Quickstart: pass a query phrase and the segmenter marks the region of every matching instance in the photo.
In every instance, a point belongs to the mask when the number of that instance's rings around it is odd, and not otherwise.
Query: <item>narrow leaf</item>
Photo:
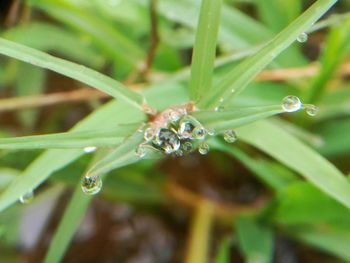
[[[318,0],[306,11],[297,19],[284,30],[280,33],[266,46],[260,51],[240,64],[226,75],[218,84],[216,88],[211,92],[207,93],[199,103],[199,107],[207,109],[217,107],[220,103],[221,98],[225,99],[224,105],[228,103],[233,96],[235,96],[244,90],[248,84],[252,81],[257,74],[261,71],[281,53],[289,46],[296,41],[297,37],[302,33],[308,30],[328,9],[334,5],[337,0]]]
[[[209,92],[212,84],[212,77],[215,57],[216,55],[216,42],[220,24],[222,0],[203,0],[202,3],[197,29],[195,44],[193,49],[191,73],[190,88],[190,99],[197,102],[205,92]]]
[[[54,148],[58,149],[67,148],[81,148],[89,146],[101,147],[99,146],[109,147],[118,145],[121,142],[115,138],[124,138],[128,136],[136,130],[139,124],[132,124],[128,125],[121,125],[116,128],[82,131],[77,131],[44,135],[27,136],[12,138],[0,138],[0,149],[43,149]]]
[[[246,217],[240,217],[237,221],[236,228],[239,242],[239,246],[241,251],[245,258],[245,262],[250,263],[268,263],[272,262],[273,248],[273,238],[272,231],[268,227],[261,225],[257,222],[255,222],[252,218]]]
[[[46,68],[61,74],[79,81],[93,87],[118,99],[122,99],[130,105],[141,110],[143,109],[144,98],[139,94],[130,90],[120,83],[107,76],[84,66],[67,61],[50,55],[45,53],[25,46],[5,39],[0,39],[0,54],[1,54],[20,60],[34,65],[39,67]]]
[[[219,133],[224,131],[228,129],[232,129],[263,119],[270,117],[274,115],[279,114],[284,112],[280,105],[272,105],[274,106],[250,107],[240,108],[223,111],[203,111],[193,112],[192,115],[200,121],[206,128],[215,130],[215,132]]]

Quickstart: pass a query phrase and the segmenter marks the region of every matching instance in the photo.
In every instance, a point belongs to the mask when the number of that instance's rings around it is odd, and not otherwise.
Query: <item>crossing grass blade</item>
[[[84,66],[55,57],[45,53],[8,40],[2,39],[0,37],[0,54],[2,54],[40,67],[45,68],[79,81],[106,93],[117,99],[120,99],[126,102],[131,106],[136,108],[142,111],[143,109],[144,100],[143,96],[129,89],[116,80]]]
[[[13,150],[24,149],[46,149],[81,148],[90,146],[101,147],[110,147],[118,145],[121,142],[115,138],[125,138],[134,132],[141,124],[130,124],[128,125],[120,125],[119,127],[106,129],[83,131],[60,133],[44,135],[28,136],[9,138],[0,138],[0,149],[9,149]]]
[[[190,99],[197,102],[205,93],[210,91],[212,84],[212,79],[214,64],[216,53],[216,45],[220,22],[221,12],[222,0],[203,0],[200,13],[195,43],[193,50],[191,71],[190,88]]]
[[[284,112],[280,105],[271,105],[273,106],[250,107],[241,107],[236,109],[232,109],[224,111],[203,111],[193,112],[192,115],[202,123],[207,128],[213,130],[217,133],[223,132],[224,130],[236,128],[262,119],[264,119]]]
[[[297,37],[302,33],[306,31],[332,6],[338,1],[336,0],[318,0],[296,20],[280,33],[267,45],[260,51],[240,64],[232,70],[228,72],[224,78],[219,82],[214,90],[206,94],[198,104],[201,109],[212,109],[221,104],[224,106],[235,96],[242,92],[253,79],[260,72],[282,52],[289,46],[296,41]],[[225,100],[223,103],[220,102],[221,98]]]

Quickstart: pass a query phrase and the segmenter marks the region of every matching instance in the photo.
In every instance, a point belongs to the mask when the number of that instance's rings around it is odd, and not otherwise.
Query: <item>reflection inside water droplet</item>
[[[135,153],[139,158],[142,158],[146,156],[146,150],[145,145],[141,144],[136,148]]]
[[[290,95],[290,96],[285,97],[282,101],[282,107],[285,112],[294,112],[300,110],[302,106],[302,104],[299,98],[295,96]]]
[[[301,33],[297,38],[297,40],[299,43],[303,43],[307,42],[308,38],[308,37],[307,33],[303,32],[305,33]]]
[[[233,143],[237,140],[237,136],[234,130],[230,129],[228,130],[226,130],[223,135],[224,140],[229,143]]]
[[[34,193],[32,190],[28,192],[19,198],[19,201],[23,204],[28,204],[32,202],[34,198]]]
[[[101,180],[100,176],[83,176],[82,180],[81,181],[81,187],[83,192],[88,195],[94,195],[98,193],[102,188],[102,178]]]

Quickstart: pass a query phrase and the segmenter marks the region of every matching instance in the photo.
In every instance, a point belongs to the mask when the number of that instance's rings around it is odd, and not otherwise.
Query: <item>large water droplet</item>
[[[319,108],[317,106],[310,104],[306,105],[305,104],[306,112],[309,116],[316,116],[319,111]]]
[[[161,128],[158,132],[155,139],[153,140],[153,144],[158,148],[162,149],[165,153],[170,154],[175,152],[180,149],[181,143],[180,145],[180,140],[177,135],[173,130],[165,128]]]
[[[305,33],[301,33],[297,38],[297,41],[301,43],[303,43],[307,42],[308,38],[308,37],[307,33],[303,32]]]
[[[237,136],[234,130],[230,129],[228,130],[226,130],[223,135],[224,140],[229,143],[233,143],[237,140]]]
[[[187,118],[184,118],[180,121],[179,126],[178,133],[181,138],[186,138],[184,139],[190,138],[192,137],[192,133],[196,127],[194,122]]]
[[[204,155],[208,154],[209,150],[210,150],[209,145],[205,143],[201,143],[199,146],[198,150],[200,154]]]
[[[99,193],[102,188],[102,179],[99,177],[101,176],[83,176],[82,180],[81,181],[81,187],[83,192],[88,195],[94,195],[98,193]]]
[[[89,147],[85,147],[84,150],[85,153],[91,153],[96,151],[97,149],[97,147],[93,146],[87,146]]]
[[[29,191],[19,198],[19,201],[23,204],[28,204],[32,202],[34,198],[34,192],[31,190]]]
[[[285,112],[294,112],[300,110],[302,106],[302,104],[299,98],[295,96],[286,96],[282,101],[282,107]]]

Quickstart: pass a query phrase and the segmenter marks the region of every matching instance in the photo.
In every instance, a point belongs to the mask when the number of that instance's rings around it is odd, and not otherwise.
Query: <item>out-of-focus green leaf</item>
[[[349,222],[350,214],[350,210],[337,202],[313,186],[306,182],[296,182],[291,184],[287,187],[281,190],[277,199],[277,206],[275,211],[272,216],[274,220],[281,224],[287,225],[300,224],[314,224],[330,222]]]
[[[238,131],[242,140],[254,146],[273,157],[290,168],[296,171],[309,180],[313,184],[321,190],[347,207],[350,208],[350,183],[340,171],[332,164],[316,152],[294,137],[289,134],[279,127],[270,123],[267,121],[261,121],[239,128]]]
[[[86,41],[81,38],[77,37],[77,35],[59,27],[50,24],[38,23],[31,23],[9,29],[3,33],[3,37],[9,40],[37,49],[47,52],[48,51],[54,51],[66,57],[94,68],[100,68],[105,60],[91,47],[88,41]]]
[[[290,234],[300,240],[312,246],[320,249],[326,252],[328,252],[342,259],[346,262],[350,262],[350,252],[349,248],[350,242],[350,229],[335,229],[327,227],[306,227],[308,228],[303,228],[299,231],[295,230]]]
[[[340,65],[349,53],[350,51],[350,19],[346,19],[340,26],[333,28],[327,39],[324,51],[322,55],[321,62],[321,69],[320,71],[314,80],[310,88],[307,92],[305,100],[310,103],[314,103],[318,101],[323,95],[325,89]]]
[[[217,257],[216,255],[215,263],[226,263],[230,262],[230,241],[229,239],[225,239],[221,241],[219,245],[218,252]]]
[[[256,222],[252,218],[246,217],[240,217],[237,221],[236,225],[236,229],[239,242],[239,247],[241,252],[244,256],[245,262],[250,263],[268,263],[272,262],[273,250],[273,235],[271,229]]]
[[[117,81],[89,68],[61,59],[57,58],[45,53],[5,39],[0,39],[0,54],[2,54],[29,63],[39,67],[46,68],[71,78],[75,79],[102,91],[116,98],[124,100],[134,107],[138,108],[139,110],[143,110],[144,104],[144,97],[138,93],[132,91]]]

